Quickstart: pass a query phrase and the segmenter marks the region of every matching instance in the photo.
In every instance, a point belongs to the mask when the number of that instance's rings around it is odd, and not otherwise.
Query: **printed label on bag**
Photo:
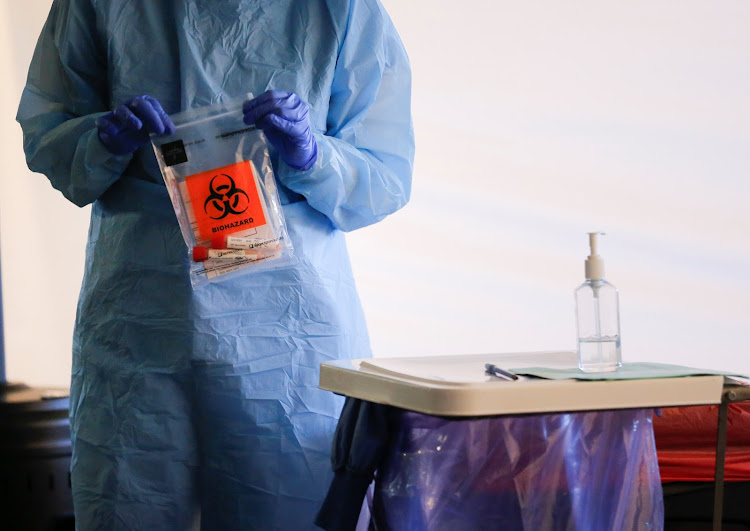
[[[235,232],[267,224],[259,197],[251,164],[247,161],[241,162],[186,177],[186,184],[199,234],[206,241],[216,236]]]
[[[183,141],[179,139],[178,140],[160,145],[160,147],[164,161],[166,166],[171,166],[187,162],[188,160]]]

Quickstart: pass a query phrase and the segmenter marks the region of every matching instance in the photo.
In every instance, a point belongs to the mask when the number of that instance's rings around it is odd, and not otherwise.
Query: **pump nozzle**
[[[605,272],[603,259],[597,254],[597,236],[606,234],[602,232],[589,232],[590,253],[585,262],[585,275],[587,280],[600,280],[604,278],[604,272]]]

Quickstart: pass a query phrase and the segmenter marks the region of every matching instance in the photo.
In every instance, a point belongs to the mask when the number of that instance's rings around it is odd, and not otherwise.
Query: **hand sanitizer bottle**
[[[575,292],[578,342],[578,352],[579,368],[585,372],[613,372],[622,365],[620,331],[618,290],[604,279],[604,262],[597,252],[597,237],[605,233],[594,232],[589,234],[591,252],[585,262],[586,280]]]

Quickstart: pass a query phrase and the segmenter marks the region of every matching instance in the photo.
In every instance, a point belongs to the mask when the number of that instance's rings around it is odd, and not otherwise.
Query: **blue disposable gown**
[[[55,0],[38,42],[18,112],[29,168],[47,175],[53,186],[78,206],[93,203],[83,283],[75,327],[70,407],[73,440],[72,481],[78,529],[188,529],[195,524],[199,505],[202,529],[309,529],[331,479],[330,448],[341,398],[317,388],[320,361],[370,356],[369,341],[342,233],[376,222],[403,206],[409,198],[413,151],[408,60],[396,31],[378,0]],[[94,119],[123,101],[143,93],[157,97],[169,114],[269,89],[294,91],[307,101],[320,155],[312,169],[302,172],[289,168],[272,152],[283,209],[300,265],[275,272],[248,274],[194,291],[189,283],[187,251],[151,148],[145,145],[132,156],[113,156],[99,143]]]

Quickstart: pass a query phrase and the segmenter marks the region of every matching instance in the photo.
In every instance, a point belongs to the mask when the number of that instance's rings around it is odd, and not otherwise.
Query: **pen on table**
[[[485,364],[486,372],[497,377],[505,380],[514,381],[520,379],[517,375],[511,372],[502,369],[493,364]]]

